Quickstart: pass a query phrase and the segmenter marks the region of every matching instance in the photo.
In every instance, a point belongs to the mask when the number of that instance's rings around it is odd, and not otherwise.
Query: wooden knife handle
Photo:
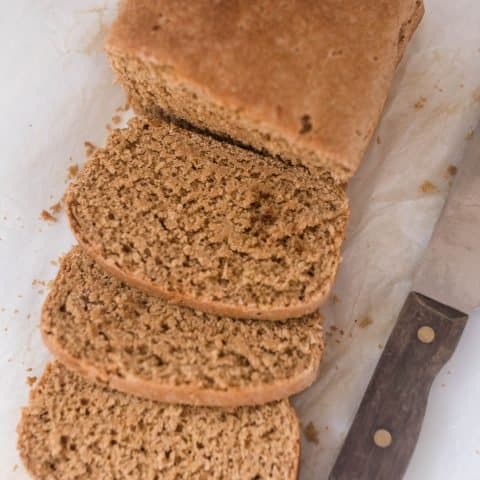
[[[424,417],[429,393],[433,380],[443,365],[449,360],[457,345],[467,320],[467,315],[412,291],[404,305],[361,403],[350,430],[328,480],[399,480],[403,477],[416,444]]]

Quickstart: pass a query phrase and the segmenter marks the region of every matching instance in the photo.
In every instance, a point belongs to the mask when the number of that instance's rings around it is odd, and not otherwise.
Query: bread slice
[[[126,129],[113,131],[105,148],[96,151],[66,194],[66,208],[72,229],[81,245],[103,268],[132,286],[177,303],[210,313],[240,318],[279,320],[302,316],[314,312],[327,296],[336,274],[348,211],[345,193],[327,173],[315,179],[302,167],[287,166],[281,162],[164,122],[156,125],[135,117]]]
[[[236,406],[261,404],[285,398],[307,388],[316,377],[323,350],[322,318],[318,312],[302,319],[281,322],[269,322],[254,320],[238,320],[210,315],[174,305],[130,287],[101,270],[80,248],[76,247],[64,257],[58,274],[43,308],[41,329],[45,343],[54,355],[70,369],[124,392],[165,402],[217,406]]]
[[[53,479],[69,480],[88,479],[115,480],[159,480],[190,479],[194,480],[247,479],[295,479],[299,461],[299,427],[295,413],[286,400],[258,407],[246,407],[230,409],[169,405],[129,396],[89,382],[69,371],[59,363],[49,364],[41,379],[30,395],[29,405],[23,409],[18,429],[18,448],[24,464],[33,477],[40,480]]]
[[[168,115],[184,120],[202,129],[211,131],[308,167],[313,171],[331,170],[336,178],[345,182],[357,168],[378,121],[392,81],[396,65],[423,14],[422,0],[306,0],[283,2],[264,0],[256,2],[213,2],[206,0],[164,0],[160,2],[145,0],[126,0],[107,40],[106,48],[117,76],[137,110],[151,116]]]

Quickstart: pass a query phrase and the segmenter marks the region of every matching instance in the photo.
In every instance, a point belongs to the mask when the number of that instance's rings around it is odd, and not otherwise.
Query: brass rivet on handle
[[[435,332],[433,328],[429,326],[423,326],[418,329],[417,334],[418,339],[423,343],[424,343],[428,344],[433,342],[435,338]]]
[[[378,429],[374,434],[373,438],[375,445],[381,448],[386,448],[390,446],[392,442],[392,436],[390,432],[388,430],[384,429]]]

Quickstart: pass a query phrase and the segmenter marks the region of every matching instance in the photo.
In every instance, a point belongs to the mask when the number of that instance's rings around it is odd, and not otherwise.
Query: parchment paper
[[[476,0],[427,0],[425,18],[400,67],[383,118],[361,169],[349,186],[352,216],[333,299],[322,309],[327,319],[328,347],[319,380],[310,390],[294,399],[304,430],[311,421],[319,439],[302,437],[301,480],[326,478],[410,285],[412,273],[423,251],[452,180],[452,167],[460,160],[470,132],[480,117],[480,3]],[[0,479],[27,479],[16,452],[16,428],[20,406],[26,404],[28,393],[27,377],[39,376],[49,355],[41,343],[38,327],[40,310],[47,287],[44,283],[56,274],[55,260],[74,243],[63,214],[54,213],[57,222],[43,222],[38,216],[61,198],[66,185],[68,166],[84,162],[84,140],[101,145],[107,132],[105,127],[125,100],[119,87],[112,84],[113,77],[102,50],[103,35],[115,12],[116,0],[70,0],[65,2],[20,0],[4,3],[0,23],[0,107],[0,268]],[[478,480],[480,476],[480,362],[480,315],[473,315],[455,355],[434,384],[420,441],[405,479],[409,480]]]

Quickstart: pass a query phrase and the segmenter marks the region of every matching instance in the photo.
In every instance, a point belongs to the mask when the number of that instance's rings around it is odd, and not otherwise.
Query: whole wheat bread
[[[302,319],[280,322],[269,322],[254,320],[238,320],[210,315],[174,305],[130,287],[101,270],[80,248],[76,247],[63,258],[61,266],[43,308],[41,329],[45,343],[55,356],[70,369],[125,392],[160,401],[196,405],[234,406],[261,404],[285,398],[307,388],[316,377],[323,350],[322,319],[318,312]]]
[[[207,312],[231,317],[281,320],[313,313],[327,296],[337,271],[348,212],[345,193],[327,172],[315,179],[303,167],[286,165],[281,162],[164,122],[153,124],[135,117],[126,129],[112,131],[105,148],[97,150],[67,192],[65,203],[71,227],[82,247],[106,270],[131,285],[174,302]]]
[[[18,449],[26,468],[36,480],[70,480],[88,479],[103,480],[164,480],[189,479],[196,480],[295,479],[298,466],[299,448],[299,427],[295,413],[286,400],[257,407],[243,407],[236,409],[227,409],[170,405],[134,397],[91,383],[69,371],[59,363],[49,364],[41,379],[31,392],[29,405],[23,409],[18,429]]]
[[[344,181],[356,170],[379,119],[398,62],[423,13],[422,0],[304,0],[290,1],[262,0],[254,2],[213,2],[206,0],[165,0],[157,3],[147,0],[126,0],[108,38],[106,47],[113,67],[136,109],[151,116],[167,115],[186,120],[191,124],[277,155],[292,162],[305,164],[313,171],[331,170],[336,178]]]

